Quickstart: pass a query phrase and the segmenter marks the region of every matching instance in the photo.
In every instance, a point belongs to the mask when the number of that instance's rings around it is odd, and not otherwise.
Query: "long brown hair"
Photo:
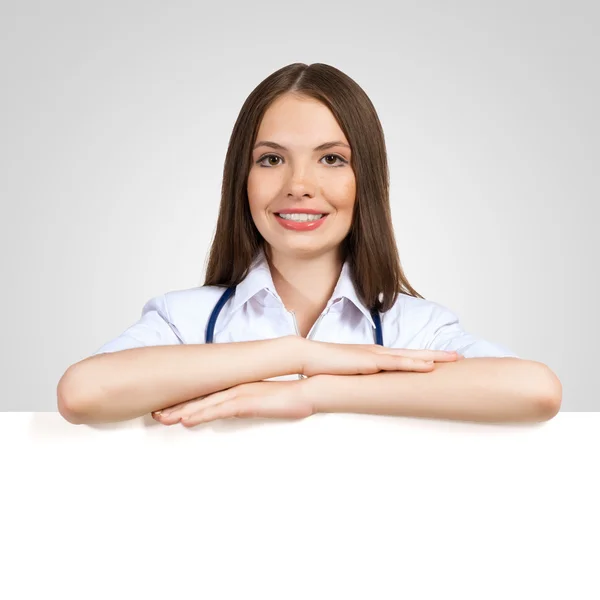
[[[351,163],[356,179],[356,192],[352,223],[349,233],[342,243],[342,257],[349,260],[354,284],[360,297],[367,307],[385,312],[392,306],[400,292],[423,299],[407,281],[400,262],[393,229],[389,197],[389,171],[383,130],[374,106],[364,91],[353,79],[332,66],[320,63],[311,64],[293,63],[272,73],[252,91],[244,103],[233,128],[225,158],[219,214],[207,264],[204,285],[235,286],[244,279],[258,250],[265,247],[265,241],[254,224],[250,211],[247,193],[248,174],[251,167],[252,149],[263,116],[270,104],[282,94],[290,92],[319,100],[330,109],[348,140],[352,150]]]

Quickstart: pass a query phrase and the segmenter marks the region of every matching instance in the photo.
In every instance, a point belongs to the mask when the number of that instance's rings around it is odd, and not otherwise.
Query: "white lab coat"
[[[499,344],[479,338],[463,330],[456,314],[449,309],[433,301],[400,294],[391,309],[381,315],[384,346],[395,348],[453,350],[466,357],[518,357],[514,353]],[[189,289],[172,291],[148,300],[142,310],[141,318],[117,337],[105,344],[93,354],[97,354],[146,346],[205,343],[207,323],[214,307],[226,288],[215,286],[201,286]],[[255,260],[246,278],[238,285],[235,293],[221,310],[214,331],[214,343],[223,343],[269,339],[298,333],[294,315],[286,309],[276,291],[265,256],[261,251]],[[375,344],[374,325],[370,312],[359,299],[351,279],[349,266],[346,262],[332,295],[323,312],[307,336],[313,340],[338,343]]]

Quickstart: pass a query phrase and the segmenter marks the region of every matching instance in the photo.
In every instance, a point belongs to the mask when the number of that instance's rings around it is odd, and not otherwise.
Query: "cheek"
[[[274,193],[273,186],[273,182],[260,176],[256,169],[252,169],[249,174],[247,182],[247,192],[249,203],[251,210],[260,210],[265,208],[268,204]]]
[[[354,176],[341,183],[336,191],[336,203],[338,204],[339,210],[352,210],[355,203],[356,188]]]

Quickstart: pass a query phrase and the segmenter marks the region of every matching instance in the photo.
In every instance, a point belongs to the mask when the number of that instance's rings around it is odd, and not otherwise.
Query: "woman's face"
[[[349,143],[330,110],[317,100],[285,93],[275,100],[264,114],[255,142],[247,186],[250,211],[257,228],[273,252],[289,256],[306,258],[313,257],[336,250],[348,233],[351,226],[356,188],[355,175],[350,164],[351,154]],[[317,221],[306,221],[307,210],[324,215]],[[282,211],[288,214],[283,217],[278,216]]]

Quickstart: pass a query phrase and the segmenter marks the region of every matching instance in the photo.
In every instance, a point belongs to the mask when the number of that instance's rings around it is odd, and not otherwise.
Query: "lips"
[[[327,214],[325,213],[310,212],[294,210],[295,211],[289,211],[278,213],[274,213],[275,219],[280,225],[286,229],[296,231],[311,231],[320,227],[327,218]],[[282,218],[279,214],[323,214],[323,216],[317,220],[303,221],[296,221],[289,219]]]

